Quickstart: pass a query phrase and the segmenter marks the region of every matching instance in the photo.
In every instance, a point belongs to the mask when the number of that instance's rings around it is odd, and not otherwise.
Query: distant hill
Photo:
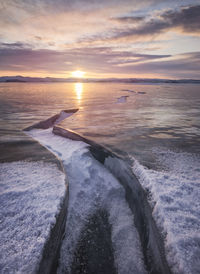
[[[48,82],[46,83],[53,82],[81,82],[85,83],[94,82],[111,82],[132,83],[155,83],[153,84],[160,83],[193,83],[200,84],[200,80],[192,79],[180,79],[176,80],[170,79],[163,79],[135,78],[101,78],[103,79],[87,78],[89,79],[83,78],[80,79],[76,78],[59,78],[47,77],[43,78],[35,77],[12,76],[2,76],[4,77],[0,77],[0,82],[45,82],[43,83]]]
[[[13,79],[9,79],[5,80],[5,82],[27,82],[25,80]]]

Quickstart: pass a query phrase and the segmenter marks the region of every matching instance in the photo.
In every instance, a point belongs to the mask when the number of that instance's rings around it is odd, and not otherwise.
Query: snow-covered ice
[[[69,201],[68,214],[66,226],[66,235],[62,245],[61,251],[60,266],[58,273],[63,273],[70,270],[70,266],[72,262],[76,244],[77,244],[81,231],[84,226],[88,216],[89,216],[98,208],[106,209],[108,213],[109,221],[112,225],[112,242],[114,249],[115,262],[119,273],[132,273],[135,271],[138,273],[146,273],[143,262],[143,258],[138,233],[134,225],[133,216],[127,204],[123,187],[119,183],[115,178],[105,167],[92,157],[88,151],[88,145],[82,142],[74,141],[55,135],[50,130],[38,130],[34,129],[28,133],[61,159],[66,170],[69,181]]]
[[[160,149],[155,149],[153,153],[156,153],[161,164],[165,167],[163,171],[157,171],[145,168],[136,161],[134,161],[133,170],[143,187],[149,191],[149,200],[153,209],[153,216],[165,240],[165,245],[167,260],[174,273],[195,274],[200,273],[200,158],[196,155],[188,153],[168,151],[163,151]]]
[[[0,164],[0,244],[1,248],[0,255],[0,273],[32,273],[36,272],[42,256],[44,245],[49,237],[51,227],[56,223],[56,216],[59,212],[61,204],[64,198],[66,190],[65,179],[65,174],[59,170],[56,164],[50,163],[17,161],[19,162],[4,163]]]

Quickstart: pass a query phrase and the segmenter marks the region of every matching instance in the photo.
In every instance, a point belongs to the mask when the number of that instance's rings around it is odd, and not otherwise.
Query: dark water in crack
[[[114,262],[114,258],[111,237],[111,226],[109,223],[107,213],[105,210],[100,209],[93,215],[89,217],[83,230],[80,235],[76,248],[73,261],[71,268],[71,273],[74,274],[90,273],[99,274],[115,274],[117,273]]]

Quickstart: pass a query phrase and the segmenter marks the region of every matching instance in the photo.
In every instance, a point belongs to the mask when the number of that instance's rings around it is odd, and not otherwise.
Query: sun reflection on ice
[[[75,83],[75,90],[77,99],[79,102],[79,104],[82,99],[83,85],[82,83]]]

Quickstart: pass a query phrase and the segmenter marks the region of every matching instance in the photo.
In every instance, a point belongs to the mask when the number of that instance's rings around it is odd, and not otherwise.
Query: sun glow
[[[72,76],[78,78],[83,78],[85,74],[85,72],[78,70],[72,72]]]

